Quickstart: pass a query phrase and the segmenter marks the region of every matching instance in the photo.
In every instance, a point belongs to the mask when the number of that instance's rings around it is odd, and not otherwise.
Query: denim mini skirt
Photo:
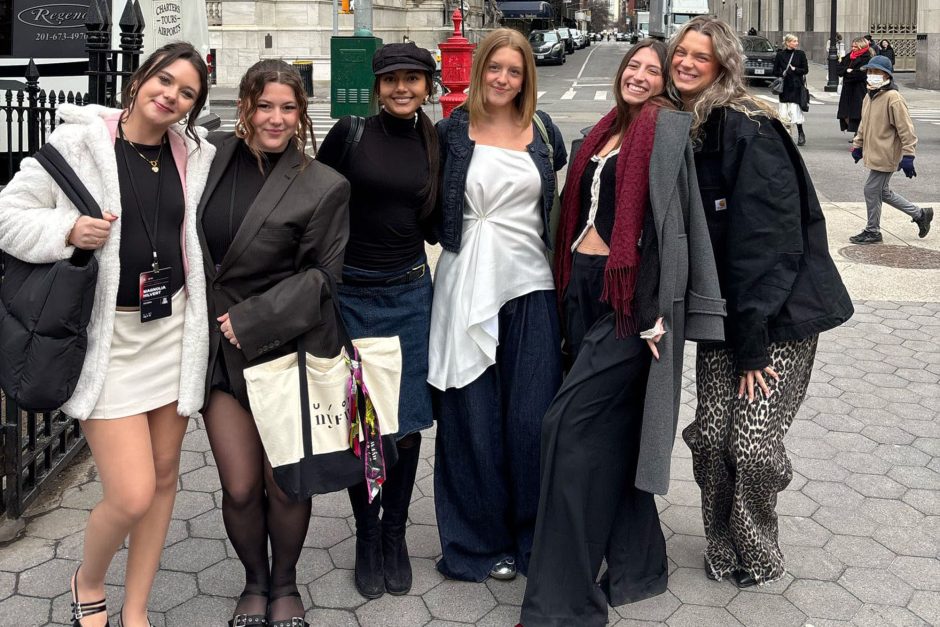
[[[399,438],[432,426],[433,418],[428,372],[428,345],[432,296],[432,281],[426,258],[423,256],[407,266],[390,271],[375,271],[343,266],[343,284],[338,286],[340,308],[346,328],[351,338],[400,336],[403,362],[399,407]],[[426,267],[423,273],[413,270],[422,266]]]

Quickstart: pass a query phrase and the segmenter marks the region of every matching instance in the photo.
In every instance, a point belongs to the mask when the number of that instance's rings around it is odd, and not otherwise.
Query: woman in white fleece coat
[[[189,43],[172,43],[154,52],[125,84],[122,110],[64,105],[58,110],[63,122],[49,138],[100,204],[104,219],[82,216],[36,160],[28,159],[0,196],[0,250],[34,264],[69,258],[76,247],[97,252],[99,272],[84,364],[75,392],[62,409],[69,415],[80,419],[103,485],[103,498],[90,515],[86,529],[82,563],[71,580],[73,626],[85,627],[108,625],[103,581],[111,560],[129,534],[130,538],[125,583],[125,602],[119,622],[127,627],[148,626],[147,605],[175,499],[181,445],[189,417],[197,413],[202,405],[208,346],[208,328],[204,273],[196,226],[196,211],[216,149],[200,137],[194,122],[205,102],[208,89],[206,64]],[[160,279],[168,281],[166,305],[156,311],[140,301],[140,283],[156,262]]]

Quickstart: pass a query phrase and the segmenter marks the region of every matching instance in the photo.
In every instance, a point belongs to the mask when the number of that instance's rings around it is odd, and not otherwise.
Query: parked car
[[[745,79],[769,81],[774,78],[772,74],[776,52],[775,48],[769,40],[761,36],[740,36],[745,55]]]
[[[615,36],[615,40],[619,42],[624,42],[628,41],[628,34],[625,32],[617,32]]]
[[[583,49],[587,44],[586,38],[584,34],[578,29],[571,28],[571,32],[574,43],[577,49]]]
[[[573,54],[577,47],[572,36],[571,29],[566,27],[560,27],[556,29],[565,45],[567,55],[568,54]]]
[[[566,54],[565,45],[560,35],[557,30],[537,30],[530,33],[528,39],[534,55],[536,64],[549,63],[560,65],[566,63]]]

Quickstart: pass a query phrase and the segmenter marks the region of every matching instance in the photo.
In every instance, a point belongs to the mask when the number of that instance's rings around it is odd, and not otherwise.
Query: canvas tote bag
[[[398,460],[394,437],[398,430],[398,412],[402,366],[401,348],[398,336],[349,340],[334,296],[334,310],[345,343],[339,354],[327,359],[306,353],[300,341],[296,352],[245,369],[244,373],[251,409],[267,456],[279,487],[292,498],[301,499],[317,494],[340,490],[366,480],[371,502],[384,482],[386,467]]]

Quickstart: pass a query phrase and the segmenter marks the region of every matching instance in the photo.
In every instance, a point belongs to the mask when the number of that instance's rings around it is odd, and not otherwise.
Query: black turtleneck
[[[262,153],[262,169],[259,170],[258,160],[243,141],[239,141],[238,146],[223,175],[208,201],[202,219],[202,224],[208,248],[214,264],[220,265],[250,207],[283,153]],[[292,144],[288,149],[294,149]]]
[[[350,214],[350,235],[345,256],[346,265],[369,270],[390,270],[403,267],[418,258],[425,250],[423,228],[428,221],[419,219],[424,198],[420,195],[429,175],[426,150],[415,118],[403,119],[392,116],[383,110],[378,115],[367,118],[361,139],[353,156],[345,166],[339,163],[350,125],[350,118],[343,118],[333,127],[319,148],[317,159],[337,170],[351,182]]]

